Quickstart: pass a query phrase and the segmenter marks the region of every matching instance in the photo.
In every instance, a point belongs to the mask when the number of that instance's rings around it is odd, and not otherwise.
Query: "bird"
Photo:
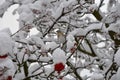
[[[57,35],[58,41],[60,44],[64,44],[66,40],[65,37],[64,33],[60,30],[55,31],[57,32]]]

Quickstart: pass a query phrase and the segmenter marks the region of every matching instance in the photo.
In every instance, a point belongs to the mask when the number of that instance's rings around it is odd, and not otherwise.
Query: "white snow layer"
[[[119,48],[115,55],[114,60],[120,67],[120,50]]]
[[[120,34],[120,20],[117,21],[117,22],[110,25],[107,29],[109,31],[113,31],[119,34]]]
[[[119,80],[120,78],[120,67],[119,67],[117,72],[116,75],[116,80]]]
[[[51,49],[52,50],[58,47],[59,45],[57,43],[53,42],[48,42],[50,43],[46,44],[46,48],[47,50]]]
[[[104,78],[103,74],[97,73],[93,73],[92,77],[91,75],[91,80],[104,80]]]
[[[12,75],[10,76],[13,76],[15,72],[15,68],[13,63],[11,59],[7,58],[3,59],[0,59],[0,68],[5,68],[5,67],[9,69],[3,74],[7,76],[8,76]]]
[[[65,52],[59,48],[55,49],[57,50],[54,50],[52,57],[53,55],[53,61],[54,63],[58,63],[61,62],[65,64],[66,63],[66,59]]]
[[[42,69],[38,69],[40,68],[40,66],[38,62],[33,62],[35,63],[31,63],[28,69],[29,73],[29,75],[34,75],[42,72]]]
[[[8,53],[12,53],[13,46],[13,42],[11,36],[10,38],[10,34],[6,33],[8,32],[2,31],[0,33],[0,55],[4,55]]]

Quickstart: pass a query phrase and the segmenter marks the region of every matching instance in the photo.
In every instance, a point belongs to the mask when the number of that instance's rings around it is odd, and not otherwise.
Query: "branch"
[[[94,10],[94,12],[92,13],[97,20],[100,21],[101,21],[103,17],[102,16],[99,12],[98,10]]]
[[[94,12],[92,13],[94,16],[98,21],[102,21],[103,17],[102,16],[99,12],[99,10],[94,10]],[[105,23],[106,28],[110,27],[109,26],[109,24]]]
[[[85,39],[91,50],[93,55],[96,56],[96,55],[93,49],[91,44],[90,43],[87,39]]]
[[[98,7],[98,12],[100,8],[103,4],[104,0],[101,0],[101,1]]]
[[[24,62],[24,67],[23,65],[24,69],[25,77],[29,76],[28,75],[28,69],[27,62]],[[24,79],[27,80],[31,80],[29,77],[28,79]]]
[[[117,65],[114,61],[114,57],[116,56],[113,56],[113,62],[112,63],[105,73],[105,77],[106,79],[107,75],[110,75],[108,73],[113,70],[117,70],[116,71],[118,70],[118,66]],[[115,55],[118,49],[115,49],[114,53]],[[111,76],[112,76],[112,75],[111,74]]]
[[[77,6],[79,7],[76,7],[73,9],[69,11],[65,12],[64,11],[64,7],[61,14],[53,23],[49,28],[43,35],[44,38],[50,31],[51,31],[54,26],[61,18],[62,17],[67,14],[79,8],[81,6]]]
[[[66,64],[73,70],[73,71],[76,76],[79,80],[82,80],[81,76],[77,73],[77,70],[68,60]]]
[[[96,56],[96,55],[87,51],[82,49],[79,44],[77,47],[77,49],[81,52],[82,52],[87,55],[94,57]],[[78,45],[79,43],[79,42],[76,37],[75,40],[77,43]]]
[[[96,55],[86,51],[86,50],[81,49],[81,47],[79,46],[76,48],[81,52],[82,52],[87,55],[94,57],[96,57]]]
[[[57,22],[61,17],[65,15],[63,12],[64,12],[64,7],[61,14],[58,18],[57,18],[49,28],[43,35],[44,38],[52,29]]]
[[[32,75],[25,78],[22,80],[28,80],[32,77],[38,76],[39,75],[45,72],[41,72],[35,75]]]
[[[39,46],[33,43],[29,43],[21,41],[16,40],[15,42],[20,43],[25,45],[29,45],[28,44],[32,46],[34,45],[38,48],[39,48],[40,50],[41,46]]]

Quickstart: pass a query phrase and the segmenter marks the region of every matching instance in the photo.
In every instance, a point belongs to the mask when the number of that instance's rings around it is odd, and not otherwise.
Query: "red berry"
[[[12,80],[12,76],[8,76],[7,80]]]
[[[1,59],[4,59],[8,57],[8,55],[6,54],[2,56],[0,56]]]
[[[70,49],[70,52],[73,53],[75,52],[76,48],[74,47]]]
[[[77,46],[77,43],[74,43],[74,46]]]
[[[63,77],[61,77],[57,80],[63,80]]]
[[[61,71],[66,67],[62,64],[64,63],[57,63],[56,65],[55,63],[54,70],[57,71],[59,74],[60,72]]]

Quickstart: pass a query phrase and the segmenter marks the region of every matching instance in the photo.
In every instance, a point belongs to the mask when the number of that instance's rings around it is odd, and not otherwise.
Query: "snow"
[[[101,29],[102,27],[102,23],[93,23],[95,24],[91,24],[86,28],[85,29],[86,33],[87,33],[92,30]]]
[[[22,4],[26,4],[31,3],[35,0],[20,0]]]
[[[1,2],[0,9],[0,17],[2,17],[4,13],[11,4],[11,2],[5,1],[2,3]]]
[[[51,1],[45,0],[37,0],[39,1],[35,1],[30,7],[32,9],[39,10],[41,13],[43,9],[44,11],[45,9],[50,7],[47,6],[51,3],[48,3]]]
[[[17,73],[15,76],[15,80],[23,80],[21,79],[25,78],[24,71],[21,71],[21,73]]]
[[[119,80],[120,78],[120,67],[119,67],[116,74],[113,75],[110,80]]]
[[[50,42],[46,44],[46,48],[47,50],[51,49],[52,50],[58,47],[59,45],[57,43],[53,42]]]
[[[70,34],[66,37],[67,41],[67,50],[65,51],[70,51],[73,47],[75,49],[76,44],[75,46],[76,40],[75,42],[74,35],[72,34]]]
[[[115,32],[119,34],[120,32],[120,20],[117,21],[117,22],[110,25],[107,29],[108,31],[112,31]]]
[[[93,77],[92,75],[91,78],[93,80],[104,80],[104,76],[102,74],[98,73],[93,73]]]
[[[4,3],[3,2],[6,0],[1,0],[0,3],[0,5]]]
[[[118,80],[116,78],[116,74],[112,76],[110,80]]]
[[[77,36],[85,36],[87,32],[86,33],[85,29],[81,28],[76,28],[78,29],[75,29],[68,34],[70,34],[74,36],[76,35]]]
[[[87,41],[83,41],[82,44],[81,48],[85,49],[86,51],[91,52],[91,50],[89,46],[86,42]],[[92,47],[93,47],[93,46],[92,45]]]
[[[40,55],[39,60],[44,62],[48,62],[52,59],[51,58],[50,56],[41,56]]]
[[[38,57],[34,54],[30,54],[29,59],[34,60],[38,59],[36,58]]]
[[[90,4],[89,10],[92,12],[97,9],[97,4],[92,4],[91,6]]]
[[[31,13],[32,11],[31,12],[30,5],[32,4],[26,4],[28,5],[23,5],[21,6],[17,9],[19,14],[21,14],[23,12],[27,13]]]
[[[6,29],[0,30],[0,32],[6,32],[10,37],[12,34],[9,28],[4,28]]]
[[[14,51],[17,57],[19,62],[21,63],[28,60],[29,59],[43,61],[42,64],[48,62],[48,66],[41,66],[38,62],[32,63],[31,62],[29,66],[28,64],[29,75],[28,76],[34,75],[40,73],[44,71],[43,75],[39,75],[45,77],[47,76],[45,74],[49,75],[53,71],[54,67],[54,64],[63,63],[66,68],[70,67],[66,65],[66,61],[67,57],[66,55],[71,55],[71,53],[69,54],[66,53],[66,49],[65,51],[60,48],[59,44],[55,43],[58,41],[53,41],[54,38],[55,37],[46,38],[48,39],[53,38],[53,39],[44,41],[45,40],[40,37],[42,37],[42,33],[41,32],[39,36],[35,35],[33,36],[29,36],[27,31],[23,30],[18,32],[13,39],[22,41],[27,43],[31,43],[36,44],[33,46],[38,46],[34,49],[33,50],[32,46],[28,45],[20,45],[14,46],[15,47]],[[14,1],[18,2],[20,8],[18,10],[20,17],[18,21],[20,22],[20,27],[21,29],[24,25],[25,27],[24,23],[27,24],[32,25],[35,18],[36,17],[46,15],[46,13],[50,13],[45,18],[41,19],[44,20],[48,21],[48,22],[42,23],[48,26],[51,20],[52,23],[52,20],[57,19],[61,14],[64,7],[64,12],[69,11],[73,12],[73,17],[73,19],[76,19],[74,16],[77,17],[74,15],[74,11],[77,11],[70,9],[76,5],[75,2],[78,2],[75,0],[55,0],[57,1],[52,4],[52,10],[49,2],[52,1],[56,1],[54,0],[29,0],[5,0],[8,1]],[[87,23],[88,22],[81,21],[80,24],[82,23],[83,27],[85,24],[85,27],[84,28],[80,28],[81,26],[78,22],[73,20],[72,22],[76,25],[80,27],[78,28],[72,27],[71,26],[69,31],[71,31],[72,32],[68,32],[67,38],[63,34],[60,38],[59,36],[58,39],[61,43],[65,42],[65,38],[67,42],[67,50],[68,52],[71,48],[75,47],[75,41],[76,43],[74,36],[81,37],[81,36],[86,38],[87,33],[95,29],[102,29],[103,25],[103,23],[91,24],[86,25]],[[8,29],[0,32],[0,55],[3,55],[9,53],[13,53],[13,45],[13,41],[10,36],[11,34]],[[109,65],[112,61],[108,59],[100,59],[103,58],[110,58],[111,60],[111,55],[107,54],[110,53],[105,49],[98,49],[101,48],[106,47],[107,44],[103,42],[100,43],[96,45],[96,46],[92,45],[93,49],[97,51],[95,52],[101,61],[105,62],[105,67]],[[76,49],[76,53],[79,53],[78,55],[74,55],[71,57],[70,57],[69,61],[73,67],[84,67],[80,64],[82,64],[81,60],[79,60],[82,58],[85,60],[83,64],[87,64],[90,62],[86,59],[90,59],[92,57],[86,57],[86,55],[82,54],[78,51]],[[117,9],[111,11],[113,12],[118,11],[113,15],[108,17],[108,23],[112,24],[109,26],[108,31],[110,30],[120,33],[119,28],[119,22],[118,22],[114,24],[109,22],[114,22],[114,20],[117,18],[110,18],[112,17],[118,17],[119,15],[119,10],[118,6]],[[0,5],[0,15],[2,15],[12,3],[7,2],[3,4],[1,3],[3,6],[2,8]],[[103,80],[103,74],[94,72],[92,76],[90,76],[88,77],[92,77],[93,80]],[[87,51],[91,52],[91,51],[88,44],[83,40],[80,47],[84,50]],[[16,74],[16,79],[22,80],[20,79],[26,76],[24,76],[24,71],[22,70],[23,66],[22,64],[20,67],[21,72],[19,75],[19,70]],[[76,80],[74,77],[72,70],[71,71],[69,71],[72,72],[69,76],[69,72],[65,74],[67,76],[63,77],[63,80]],[[6,61],[2,60],[0,60],[0,66],[4,66],[5,65],[7,66],[12,65],[12,61],[11,61],[7,59]],[[118,50],[116,54],[114,59],[116,63],[120,66],[119,58],[120,54],[119,56],[120,51]],[[29,48],[31,52],[36,52],[33,54],[28,54],[26,53],[26,49],[16,49],[19,48],[27,48],[25,47]],[[97,9],[97,8],[96,4],[94,4],[90,6],[89,9],[93,11]],[[81,5],[82,3],[83,7],[86,7],[87,4],[86,12],[88,8],[89,5],[84,2],[84,0],[83,0],[83,4],[81,0],[80,3]],[[40,14],[33,14],[35,13],[31,10],[34,9],[40,11]],[[68,20],[71,15],[67,14],[69,15],[64,15],[64,20]],[[62,27],[58,27],[59,24],[62,25],[59,22],[58,25],[56,25],[55,25],[54,29],[56,29],[56,26],[60,29]],[[120,74],[120,70],[118,69],[116,76],[119,76]],[[50,63],[50,66],[48,61],[50,60],[53,59],[53,64]],[[39,59],[37,55],[40,55],[40,53],[45,53],[45,56],[44,54],[39,57]],[[41,25],[39,25],[42,29],[46,30],[48,28],[44,27],[41,27]],[[54,77],[54,75],[58,77],[56,79],[60,76],[55,74],[52,74]],[[102,39],[97,37],[97,41],[101,40]],[[82,70],[78,68],[79,74],[81,71]],[[52,12],[52,18],[53,19],[48,19],[51,18],[51,14]],[[67,25],[65,24],[64,27],[65,29]],[[45,80],[47,79],[42,78],[41,80]],[[63,76],[65,71],[63,69]],[[80,59],[79,59],[74,58],[76,57],[78,58],[80,57]],[[8,74],[12,73],[13,72],[8,72]],[[94,68],[94,66],[89,67],[92,68]],[[50,35],[52,31],[51,29],[50,33]],[[40,49],[38,48],[37,48],[39,45]],[[84,73],[86,75],[88,75],[90,72],[88,74]],[[109,21],[109,19],[111,19],[111,21]],[[17,68],[18,68],[17,64],[16,67]],[[34,2],[34,3],[31,2],[35,1]],[[88,61],[89,62],[85,62],[86,61]],[[106,22],[107,24],[107,19]],[[52,33],[55,34],[57,33]]]
[[[70,5],[70,4],[75,2],[75,0],[69,0],[67,1],[65,0],[59,5],[64,8]]]
[[[54,70],[53,66],[49,65],[48,65],[44,67],[45,69],[45,74],[48,75],[52,72],[54,71]]]
[[[16,35],[15,33],[14,39],[19,41],[20,40],[25,39],[28,35],[29,34],[25,31],[19,31]]]
[[[29,77],[30,75],[34,75],[42,72],[42,69],[38,69],[40,68],[40,66],[38,62],[33,62],[35,63],[31,63],[28,69],[29,73]]]
[[[64,76],[62,80],[76,80],[73,76],[69,75],[66,75],[65,78]]]
[[[37,1],[30,6],[31,10],[32,9],[40,10],[41,8],[41,1],[39,0]]]
[[[119,67],[117,72],[116,75],[116,80],[119,80],[120,78],[120,67]]]
[[[54,11],[53,9],[53,16],[56,20],[62,13],[63,9],[67,8],[68,6],[72,5],[77,1],[73,0],[67,0],[69,1],[63,0],[60,4],[59,2],[59,6],[56,8],[55,9]]]
[[[109,24],[116,22],[118,18],[119,21],[120,17],[119,19],[120,14],[120,10],[119,6],[120,8],[120,3],[116,3],[116,5],[111,7],[109,14],[102,20],[106,22],[104,23],[111,23]]]
[[[12,61],[12,60],[7,57],[8,58],[2,59],[0,59],[0,68],[4,68],[2,69],[6,68],[4,67],[8,68],[7,73],[6,71],[4,75],[9,76],[9,75],[13,76],[15,72],[15,70],[16,70]]]
[[[97,52],[95,52],[98,57],[101,58],[111,59],[110,53],[109,55],[108,52],[105,48],[99,49],[100,48],[97,48],[93,49]]]
[[[103,22],[108,23],[114,23],[116,19],[114,14],[111,14],[109,15],[104,18],[103,17]],[[117,16],[117,15],[116,14],[116,16]]]
[[[11,55],[13,48],[13,42],[11,37],[9,36],[11,35],[6,32],[2,31],[0,33],[0,55],[2,55],[10,53]],[[4,35],[4,36],[3,37],[3,35]]]
[[[31,24],[32,23],[34,19],[34,15],[31,13],[27,14],[29,13],[23,12],[20,14],[20,17],[18,21],[20,21],[20,27],[24,27],[24,22],[26,22],[26,24]]]
[[[35,35],[40,36],[38,37],[42,37],[42,33],[37,30],[36,28],[32,28],[31,30],[30,28],[30,36]]]
[[[67,51],[70,51],[72,47],[73,48],[75,44],[75,41],[69,41],[71,40],[67,41]]]
[[[31,43],[33,43],[40,47],[44,47],[45,45],[43,41],[39,36],[33,35],[29,37],[28,41]]]
[[[54,12],[52,16],[56,19],[62,14],[63,8],[61,5],[60,8],[59,6],[55,12]]]
[[[32,24],[32,23],[34,19],[34,15],[30,7],[32,6],[32,3],[26,3],[28,4],[24,4],[20,6],[17,10],[19,14],[20,15],[18,21],[19,21],[19,25],[20,29],[22,27],[24,27],[24,23],[27,24]],[[30,0],[28,0],[28,1],[29,1]]]
[[[74,36],[70,34],[66,37],[67,41],[71,40],[69,41],[75,41]]]
[[[21,63],[27,60],[28,60],[28,54],[24,53],[27,51],[24,49],[22,49],[21,52],[19,52],[16,54],[19,61]]]
[[[52,56],[53,56],[53,60],[54,64],[61,62],[65,64],[66,62],[66,58],[65,53],[62,49],[58,48],[54,50]]]
[[[105,42],[101,42],[96,45],[96,46],[100,48],[102,48],[106,46],[106,43]]]
[[[90,71],[88,69],[84,69],[80,72],[81,76],[81,77],[90,76],[92,75]]]
[[[120,67],[120,50],[119,48],[115,55],[114,60]]]

